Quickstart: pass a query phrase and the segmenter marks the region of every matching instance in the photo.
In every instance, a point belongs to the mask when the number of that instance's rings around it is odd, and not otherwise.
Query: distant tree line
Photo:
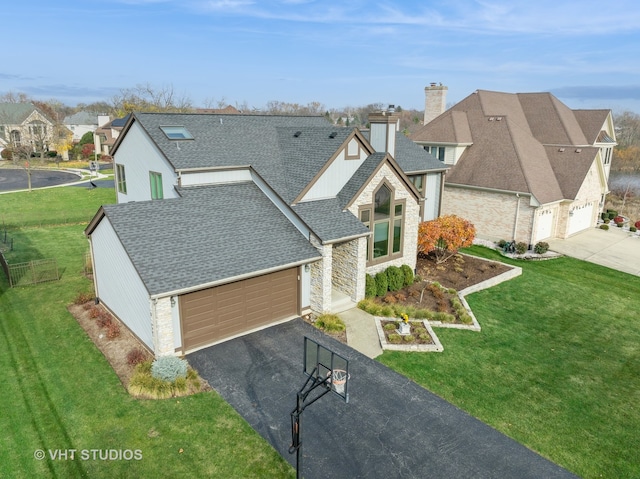
[[[640,172],[640,115],[629,111],[625,111],[614,115],[614,124],[616,133],[616,137],[618,144],[614,150],[614,154],[611,169],[618,171],[636,171]]]

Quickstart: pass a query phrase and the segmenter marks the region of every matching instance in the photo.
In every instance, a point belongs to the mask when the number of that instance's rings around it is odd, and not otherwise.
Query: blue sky
[[[197,106],[220,101],[262,108],[271,100],[305,104],[316,100],[331,109],[379,103],[424,109],[424,87],[434,81],[449,86],[447,103],[456,103],[477,89],[511,92],[550,91],[572,108],[610,108],[616,111],[630,110],[640,113],[640,2],[634,0],[591,1],[450,0],[434,1],[400,0],[85,0],[8,1],[3,7],[2,35],[4,48],[0,65],[0,93],[24,92],[38,99],[57,99],[68,105],[110,99],[122,89],[147,83],[156,88],[172,87],[177,94],[190,97]]]

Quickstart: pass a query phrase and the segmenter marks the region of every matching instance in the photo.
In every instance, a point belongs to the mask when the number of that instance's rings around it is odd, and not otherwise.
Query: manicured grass
[[[640,420],[640,323],[637,319],[640,306],[640,278],[589,263],[567,258],[538,262],[517,262],[504,260],[497,252],[474,246],[467,252],[519,265],[523,268],[522,276],[487,290],[466,297],[483,329],[480,333],[442,329],[436,331],[446,350],[440,354],[385,352],[380,361],[403,374],[485,422],[582,477],[640,477],[640,450],[638,443]]]
[[[82,186],[44,189],[35,189],[31,192],[24,192],[0,194],[0,225],[4,224],[9,228],[24,226],[37,226],[74,223],[82,223],[86,224],[90,221],[100,205],[115,203],[115,190],[108,188],[102,188],[88,189]]]
[[[183,398],[152,401],[134,399],[128,395],[105,359],[66,309],[78,292],[91,290],[92,283],[82,275],[84,253],[88,246],[83,234],[84,224],[13,229],[14,251],[6,253],[10,262],[40,258],[56,258],[63,277],[60,281],[10,289],[6,280],[0,271],[0,369],[2,373],[0,428],[0,477],[22,478],[45,477],[195,477],[256,478],[293,477],[295,473],[292,467],[264,440],[214,391]],[[92,458],[92,450],[141,450],[141,460],[101,460]],[[86,199],[84,189],[64,188],[75,192],[66,198],[69,203]],[[66,459],[52,459],[50,453],[76,449],[75,460],[68,451]],[[101,203],[94,195],[92,205],[85,204],[89,219]],[[52,223],[63,222],[64,212],[52,209]],[[45,450],[46,457],[40,461],[33,457],[36,450]],[[6,195],[0,195],[0,211],[5,211]],[[82,459],[83,449],[89,457],[88,461]],[[12,204],[18,209],[23,205],[17,202]]]

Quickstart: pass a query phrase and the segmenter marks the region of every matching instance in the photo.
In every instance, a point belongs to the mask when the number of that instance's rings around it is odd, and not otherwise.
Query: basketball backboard
[[[313,340],[305,336],[304,341],[304,373],[315,381],[321,381],[326,380],[332,391],[348,403],[348,389],[349,377],[348,360]]]

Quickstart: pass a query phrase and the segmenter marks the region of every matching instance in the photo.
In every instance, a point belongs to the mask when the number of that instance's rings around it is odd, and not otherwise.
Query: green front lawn
[[[5,225],[9,227],[53,225],[57,224],[80,223],[86,224],[90,221],[100,205],[104,204],[115,203],[115,190],[108,188],[102,188],[88,189],[81,186],[44,189],[35,189],[31,192],[7,193],[0,195],[0,225]]]
[[[40,216],[52,224],[61,223],[72,216],[82,224],[11,229],[8,234],[14,238],[14,250],[6,254],[10,262],[55,257],[63,276],[60,281],[10,289],[0,270],[0,369],[2,373],[0,428],[0,478],[78,477],[114,478],[119,477],[188,477],[255,478],[293,477],[295,473],[292,467],[264,440],[214,391],[183,398],[153,401],[134,399],[128,395],[105,359],[66,309],[79,291],[91,291],[91,282],[83,277],[83,258],[88,246],[82,230],[101,202],[113,202],[113,190],[109,199],[100,200],[103,190],[88,191],[81,188],[61,188],[0,196],[0,210],[10,224],[21,223],[25,211],[50,210],[50,216]],[[100,460],[100,454],[131,455],[135,450],[137,459]],[[46,457],[40,460],[33,457],[43,450]],[[66,460],[57,456],[59,450],[66,454]],[[76,449],[75,459],[71,459],[71,449]]]
[[[380,361],[415,381],[478,418],[560,465],[585,478],[623,478],[640,477],[640,451],[638,439],[640,428],[640,298],[640,278],[589,263],[567,258],[541,262],[513,262],[486,248],[472,247],[470,253],[515,264],[523,268],[522,276],[487,290],[471,295],[467,299],[482,327],[481,333],[442,329],[436,330],[446,350],[440,354],[385,352]]]

